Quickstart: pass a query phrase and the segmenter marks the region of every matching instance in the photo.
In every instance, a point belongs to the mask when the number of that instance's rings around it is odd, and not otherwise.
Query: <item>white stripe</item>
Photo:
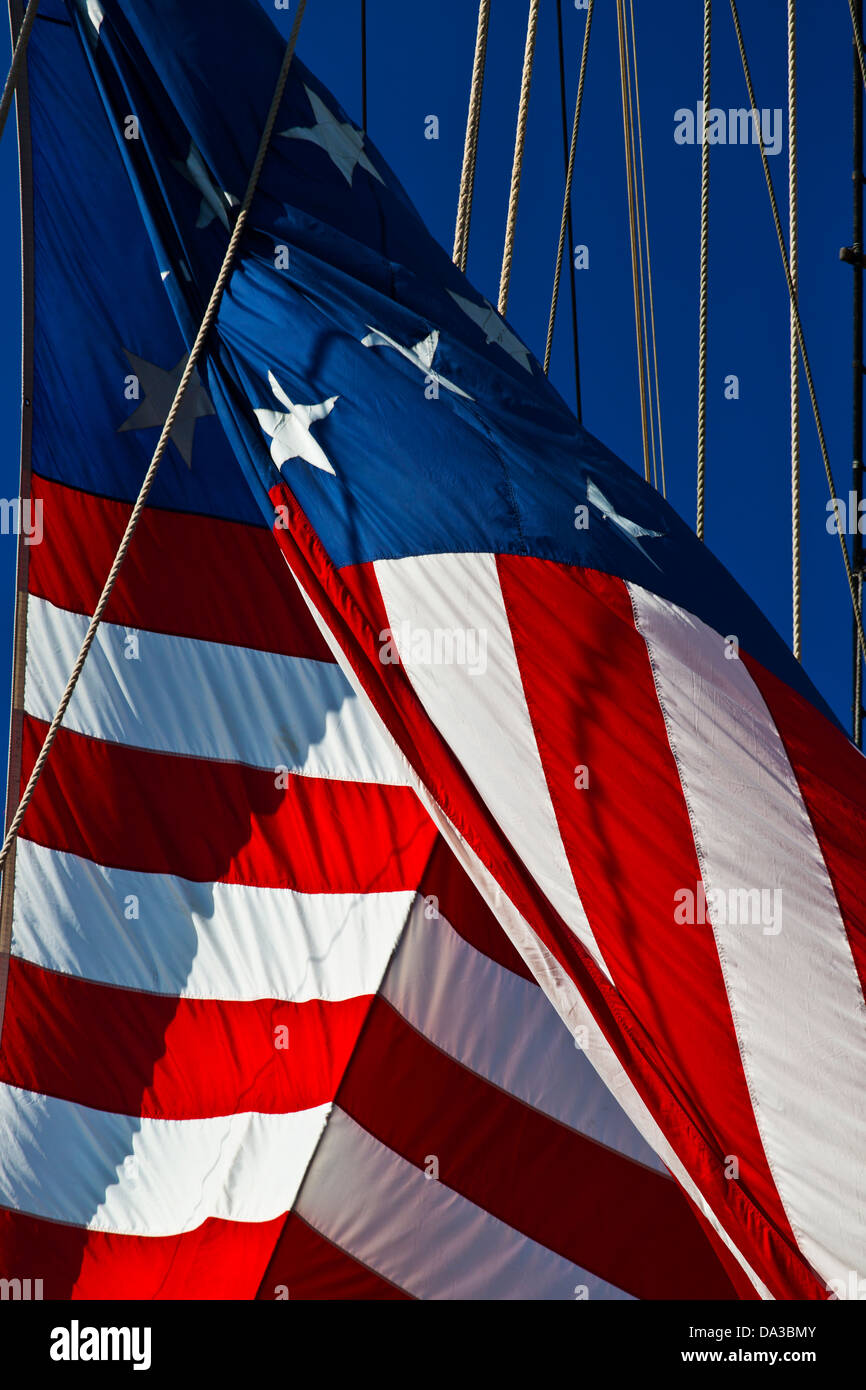
[[[0,1176],[0,1206],[94,1230],[142,1236],[172,1235],[196,1228],[211,1217],[244,1222],[265,1222],[289,1210],[330,1108],[326,1105],[287,1114],[244,1113],[223,1117],[177,1121],[131,1117],[94,1110],[66,1101],[0,1084],[0,1132],[4,1161]]]
[[[866,1012],[846,932],[806,807],[774,721],[744,662],[726,658],[727,642],[699,620],[636,586],[630,586],[638,625],[650,652],[658,695],[689,810],[725,983],[760,1134],[781,1200],[804,1256],[826,1280],[866,1268]],[[767,892],[763,916],[740,897],[748,889]],[[709,928],[683,926],[684,934]]]
[[[480,893],[575,1039],[588,1034],[587,1058],[645,1140],[652,1147],[742,1269],[761,1300],[772,1301],[774,1297],[725,1228],[652,1115],[585,1002],[576,985],[502,889],[492,873],[448,817],[389,734],[397,757],[402,758],[407,778],[463,868]],[[341,646],[293,571],[295,581],[326,643],[372,719],[379,717],[363,686]]]
[[[396,646],[417,696],[470,777],[477,792],[552,905],[609,976],[582,905],[558,827],[528,708],[494,557],[486,554],[443,554],[375,562],[375,571]],[[467,661],[441,661],[437,656],[437,633],[462,633]],[[447,644],[442,644],[439,655],[447,654]]]
[[[191,999],[302,1001],[312,999],[339,1000],[375,992],[415,895],[412,891],[364,894],[305,894],[283,889],[191,882],[182,878],[114,869],[22,839],[18,841],[12,953],[47,969],[111,985]]]
[[[332,663],[139,630],[103,622],[67,712],[63,726],[97,738],[150,750],[241,763],[316,777],[398,784],[406,779],[387,742],[363,710],[338,667]],[[88,619],[33,596],[29,597],[25,708],[28,713],[47,722],[52,719],[85,634]]]
[[[586,1286],[589,1298],[629,1300],[629,1295],[507,1226],[438,1180],[428,1180],[422,1171],[377,1141],[345,1113],[335,1108],[300,1194],[296,1211],[325,1237],[404,1290],[421,1299],[573,1300],[578,1286]]]
[[[665,1166],[635,1128],[602,1081],[539,986],[503,967],[465,942],[443,917],[428,918],[423,898],[416,901],[381,991],[403,1017],[444,1052],[504,1090],[577,1131],[662,1173]]]

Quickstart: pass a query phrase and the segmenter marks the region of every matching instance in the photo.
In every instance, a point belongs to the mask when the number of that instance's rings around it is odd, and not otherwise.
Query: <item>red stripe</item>
[[[260,1301],[268,1301],[287,1294],[289,1300],[327,1301],[378,1301],[410,1300],[411,1296],[374,1272],[320,1234],[293,1212],[288,1219],[257,1296]]]
[[[2,1254],[2,1278],[42,1278],[44,1300],[209,1300],[254,1298],[285,1217],[259,1223],[237,1223],[210,1217],[192,1231],[167,1237],[142,1237],[100,1232],[48,1221],[14,1211],[0,1209],[0,1250]]]
[[[315,892],[374,892],[416,887],[437,833],[413,792],[409,788],[290,776],[287,789],[278,790],[274,773],[241,765],[141,751],[61,729],[23,824],[24,836],[41,844],[88,858],[102,865],[173,875],[201,882],[221,881]],[[21,786],[25,784],[48,726],[26,715]]]
[[[284,1113],[312,1107],[332,1101],[370,1005],[369,995],[336,1002],[313,1000],[306,1002],[190,1000],[119,989],[47,971],[15,958],[10,965],[6,1020],[0,1057],[0,1081],[104,1111],[136,1116],[180,1120],[247,1112]]]
[[[716,1215],[747,1256],[750,1264],[776,1297],[825,1298],[826,1292],[790,1239],[779,1232],[739,1182],[727,1181],[716,1149],[694,1120],[689,1098],[673,1085],[658,1054],[657,1042],[633,1010],[629,1008],[523,866],[519,856],[474,790],[453,752],[422,707],[401,665],[381,663],[378,633],[389,625],[372,564],[337,570],[289,488],[283,482],[270,491],[273,504],[285,508],[286,522],[274,533],[293,570],[351,664],[358,680],[406,757],[454,825],[577,989],[635,1088]],[[542,660],[545,649],[539,643],[537,657]],[[558,632],[554,651],[562,646]]]
[[[742,1065],[725,984],[711,927],[684,926],[673,920],[677,891],[700,883],[701,877],[688,811],[659,705],[646,645],[635,628],[630,598],[621,580],[533,559],[500,559],[499,575],[528,705],[560,832],[589,923],[619,992],[655,1040],[668,1077],[678,1089],[722,1169],[728,1154],[739,1156],[741,1189],[747,1190],[786,1238],[794,1240],[764,1154]],[[575,767],[588,767],[589,785],[582,790],[575,787]],[[538,660],[538,651],[557,650],[555,668]]]
[[[429,1154],[439,1156],[439,1180],[511,1227],[639,1298],[732,1298],[733,1289],[675,1182],[565,1127],[490,1084],[431,1045],[382,1000],[377,997],[338,1096],[338,1104],[375,1137],[423,1171]]]
[[[457,934],[477,950],[511,972],[535,984],[535,978],[461,866],[444,839],[438,838],[419,887],[419,893],[429,900],[430,909],[438,910]]]
[[[142,515],[105,615],[108,622],[159,632],[327,661],[333,660],[294,583],[270,531],[262,528],[198,515],[148,508]],[[44,541],[30,549],[28,591],[72,612],[92,614],[131,510],[130,505],[80,491],[33,475],[33,496],[43,502]]]
[[[811,820],[840,908],[862,990],[866,993],[866,770],[864,756],[843,733],[804,698],[746,655],[748,669],[764,697],[786,750]]]

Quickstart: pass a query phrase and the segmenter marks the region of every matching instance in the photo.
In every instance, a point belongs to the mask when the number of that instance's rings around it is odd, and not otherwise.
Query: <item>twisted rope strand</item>
[[[503,317],[507,309],[514,245],[517,212],[522,170],[529,101],[540,0],[530,0],[515,142],[499,294],[498,311]]]
[[[10,67],[0,100],[0,138],[3,133],[13,99],[30,35],[38,12],[39,0],[30,0],[17,37],[12,55]]]
[[[473,67],[459,191],[454,245],[452,259],[461,271],[466,271],[478,141],[490,13],[490,0],[480,0]]]
[[[711,37],[711,0],[704,0],[703,81],[701,184],[701,197],[699,337],[697,480],[697,501],[696,534],[703,541],[705,518],[706,426],[708,312],[709,199],[710,187],[710,173],[708,131],[708,117],[710,101]]]
[[[797,299],[796,289],[793,282],[781,221],[759,120],[755,120],[761,157],[792,308],[794,315],[797,338],[801,355],[832,504],[837,518],[839,514],[838,501],[821,417]],[[850,593],[860,649],[866,659],[866,637],[851,564],[842,529],[837,529]],[[735,0],[730,0],[739,49],[754,120],[758,109]]]
[[[571,205],[571,194],[576,156],[577,143],[582,104],[592,20],[595,0],[589,0],[582,50],[577,94],[572,128],[558,245],[554,275],[543,368],[545,373],[549,373],[567,229]]]

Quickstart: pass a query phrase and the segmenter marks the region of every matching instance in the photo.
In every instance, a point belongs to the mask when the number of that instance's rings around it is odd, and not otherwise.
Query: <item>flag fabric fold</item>
[[[377,873],[366,863],[364,889],[418,891],[435,844],[482,914],[493,913],[514,977],[540,985],[576,1042],[585,1078],[599,1078],[627,1115],[649,1172],[671,1172],[695,1238],[683,1236],[681,1280],[705,1266],[697,1248],[713,1250],[714,1277],[742,1297],[822,1298],[848,1289],[866,1247],[863,867],[856,845],[866,822],[864,764],[767,621],[658,494],[578,425],[523,343],[432,240],[387,164],[300,60],[295,59],[241,249],[153,502],[174,513],[208,514],[254,530],[280,598],[244,677],[230,674],[231,658],[192,649],[198,634],[180,626],[191,689],[207,689],[219,663],[221,691],[194,746],[185,721],[151,690],[146,719],[119,699],[82,697],[61,744],[70,769],[89,758],[77,738],[113,742],[124,749],[101,757],[100,774],[120,798],[120,786],[150,782],[152,800],[173,777],[159,760],[182,753],[225,767],[209,795],[242,810],[252,800],[251,821],[177,853],[171,816],[159,835],[141,816],[134,866],[122,865],[111,823],[62,825],[47,774],[40,811],[53,825],[33,838],[82,860],[199,882],[285,887],[286,857],[300,835],[295,891],[358,892],[358,849],[322,847],[313,781],[306,783],[290,816],[239,767],[274,763],[278,733],[322,712],[322,673],[285,678],[268,661],[285,647],[334,671],[356,713],[289,771],[331,780],[324,814],[383,850]],[[424,1038],[446,1053],[426,1002],[405,972],[406,928],[374,1002],[329,1045],[335,1073],[305,1099],[303,1132],[263,1135],[261,1097],[229,1141],[245,1152],[279,1143],[303,1157],[277,1204],[293,1213],[282,1229],[264,1282],[301,1262],[318,1288],[334,1289],[320,1263],[320,1239],[355,1258],[346,1284],[367,1289],[373,1277],[420,1297],[561,1297],[568,1266],[591,1270],[606,1283],[597,1296],[654,1296],[650,1285],[606,1268],[605,1247],[616,1249],[608,1198],[604,1232],[559,1249],[554,1208],[580,1165],[541,1131],[537,1168],[514,1151],[530,1203],[512,1212],[492,1176],[479,1176],[478,1152],[452,1153],[452,1187],[442,1155],[419,1153],[429,1115],[413,1117],[398,1075],[384,1115],[376,1105],[375,1080],[393,1057],[409,1071]],[[69,0],[88,76],[131,187],[123,217],[147,228],[154,296],[162,295],[159,363],[136,334],[122,344],[132,377],[146,396],[122,427],[127,442],[163,419],[230,237],[284,53],[268,17],[250,0],[178,7],[164,0]],[[359,1190],[405,1192],[457,1255],[449,1283],[408,1268],[392,1209],[344,1201],[340,1174],[364,1175]],[[154,1076],[136,1113],[149,1157],[162,1153],[154,1124],[183,1089],[171,1075]],[[475,1112],[446,1063],[427,1056],[430,1094]],[[33,745],[52,702],[52,672],[27,683]],[[85,471],[74,482],[108,504],[133,495],[131,462],[122,487]],[[536,1086],[545,1065],[529,1036],[498,1021]],[[75,645],[48,609],[34,604],[27,626],[41,621],[54,651]],[[195,795],[177,772],[176,823],[188,822]],[[10,1082],[20,1126],[20,1096],[44,1094],[36,1076]],[[89,400],[87,357],[70,369],[69,388]],[[61,1133],[84,1122],[62,1109],[44,1119]],[[310,1029],[311,1056],[321,1052],[322,1009]],[[221,571],[225,607],[232,607],[234,572]],[[253,1222],[276,1220],[278,1212],[244,1209]],[[442,1157],[441,1185],[422,1170]],[[114,1112],[127,1113],[131,1097],[116,1095]]]
[[[192,385],[103,623],[3,881],[13,929],[0,1056],[0,1272],[11,1290],[39,1287],[44,1298],[732,1298],[739,1285],[688,1200],[600,1081],[447,847],[409,784],[404,764],[339,670],[294,584],[216,415],[206,363]],[[111,17],[91,2],[80,36],[64,4],[44,0],[31,42],[21,119],[28,384],[22,486],[41,522],[41,543],[22,547],[12,794],[26,779],[94,606],[187,358],[183,335],[164,289],[171,276],[154,250],[88,62]],[[232,205],[202,192],[204,163],[182,138],[180,166],[165,173],[190,213],[188,232],[219,250]]]

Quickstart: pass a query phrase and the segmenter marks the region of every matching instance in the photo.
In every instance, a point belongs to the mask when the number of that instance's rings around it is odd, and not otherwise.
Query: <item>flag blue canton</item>
[[[265,523],[274,521],[270,492],[281,477],[288,484],[337,569],[387,557],[462,552],[525,555],[591,568],[650,587],[737,641],[826,712],[826,708],[774,630],[729,575],[660,496],[578,424],[527,348],[435,242],[374,145],[296,56],[292,67],[242,245],[201,370],[207,393],[249,486],[243,502],[233,481],[233,506],[245,515],[253,498]],[[195,336],[247,184],[284,53],[283,39],[254,0],[214,0],[205,20],[150,0],[68,0],[153,247],[158,273],[187,348]],[[197,457],[183,482],[205,512],[223,479],[209,456],[214,420],[195,423]]]

